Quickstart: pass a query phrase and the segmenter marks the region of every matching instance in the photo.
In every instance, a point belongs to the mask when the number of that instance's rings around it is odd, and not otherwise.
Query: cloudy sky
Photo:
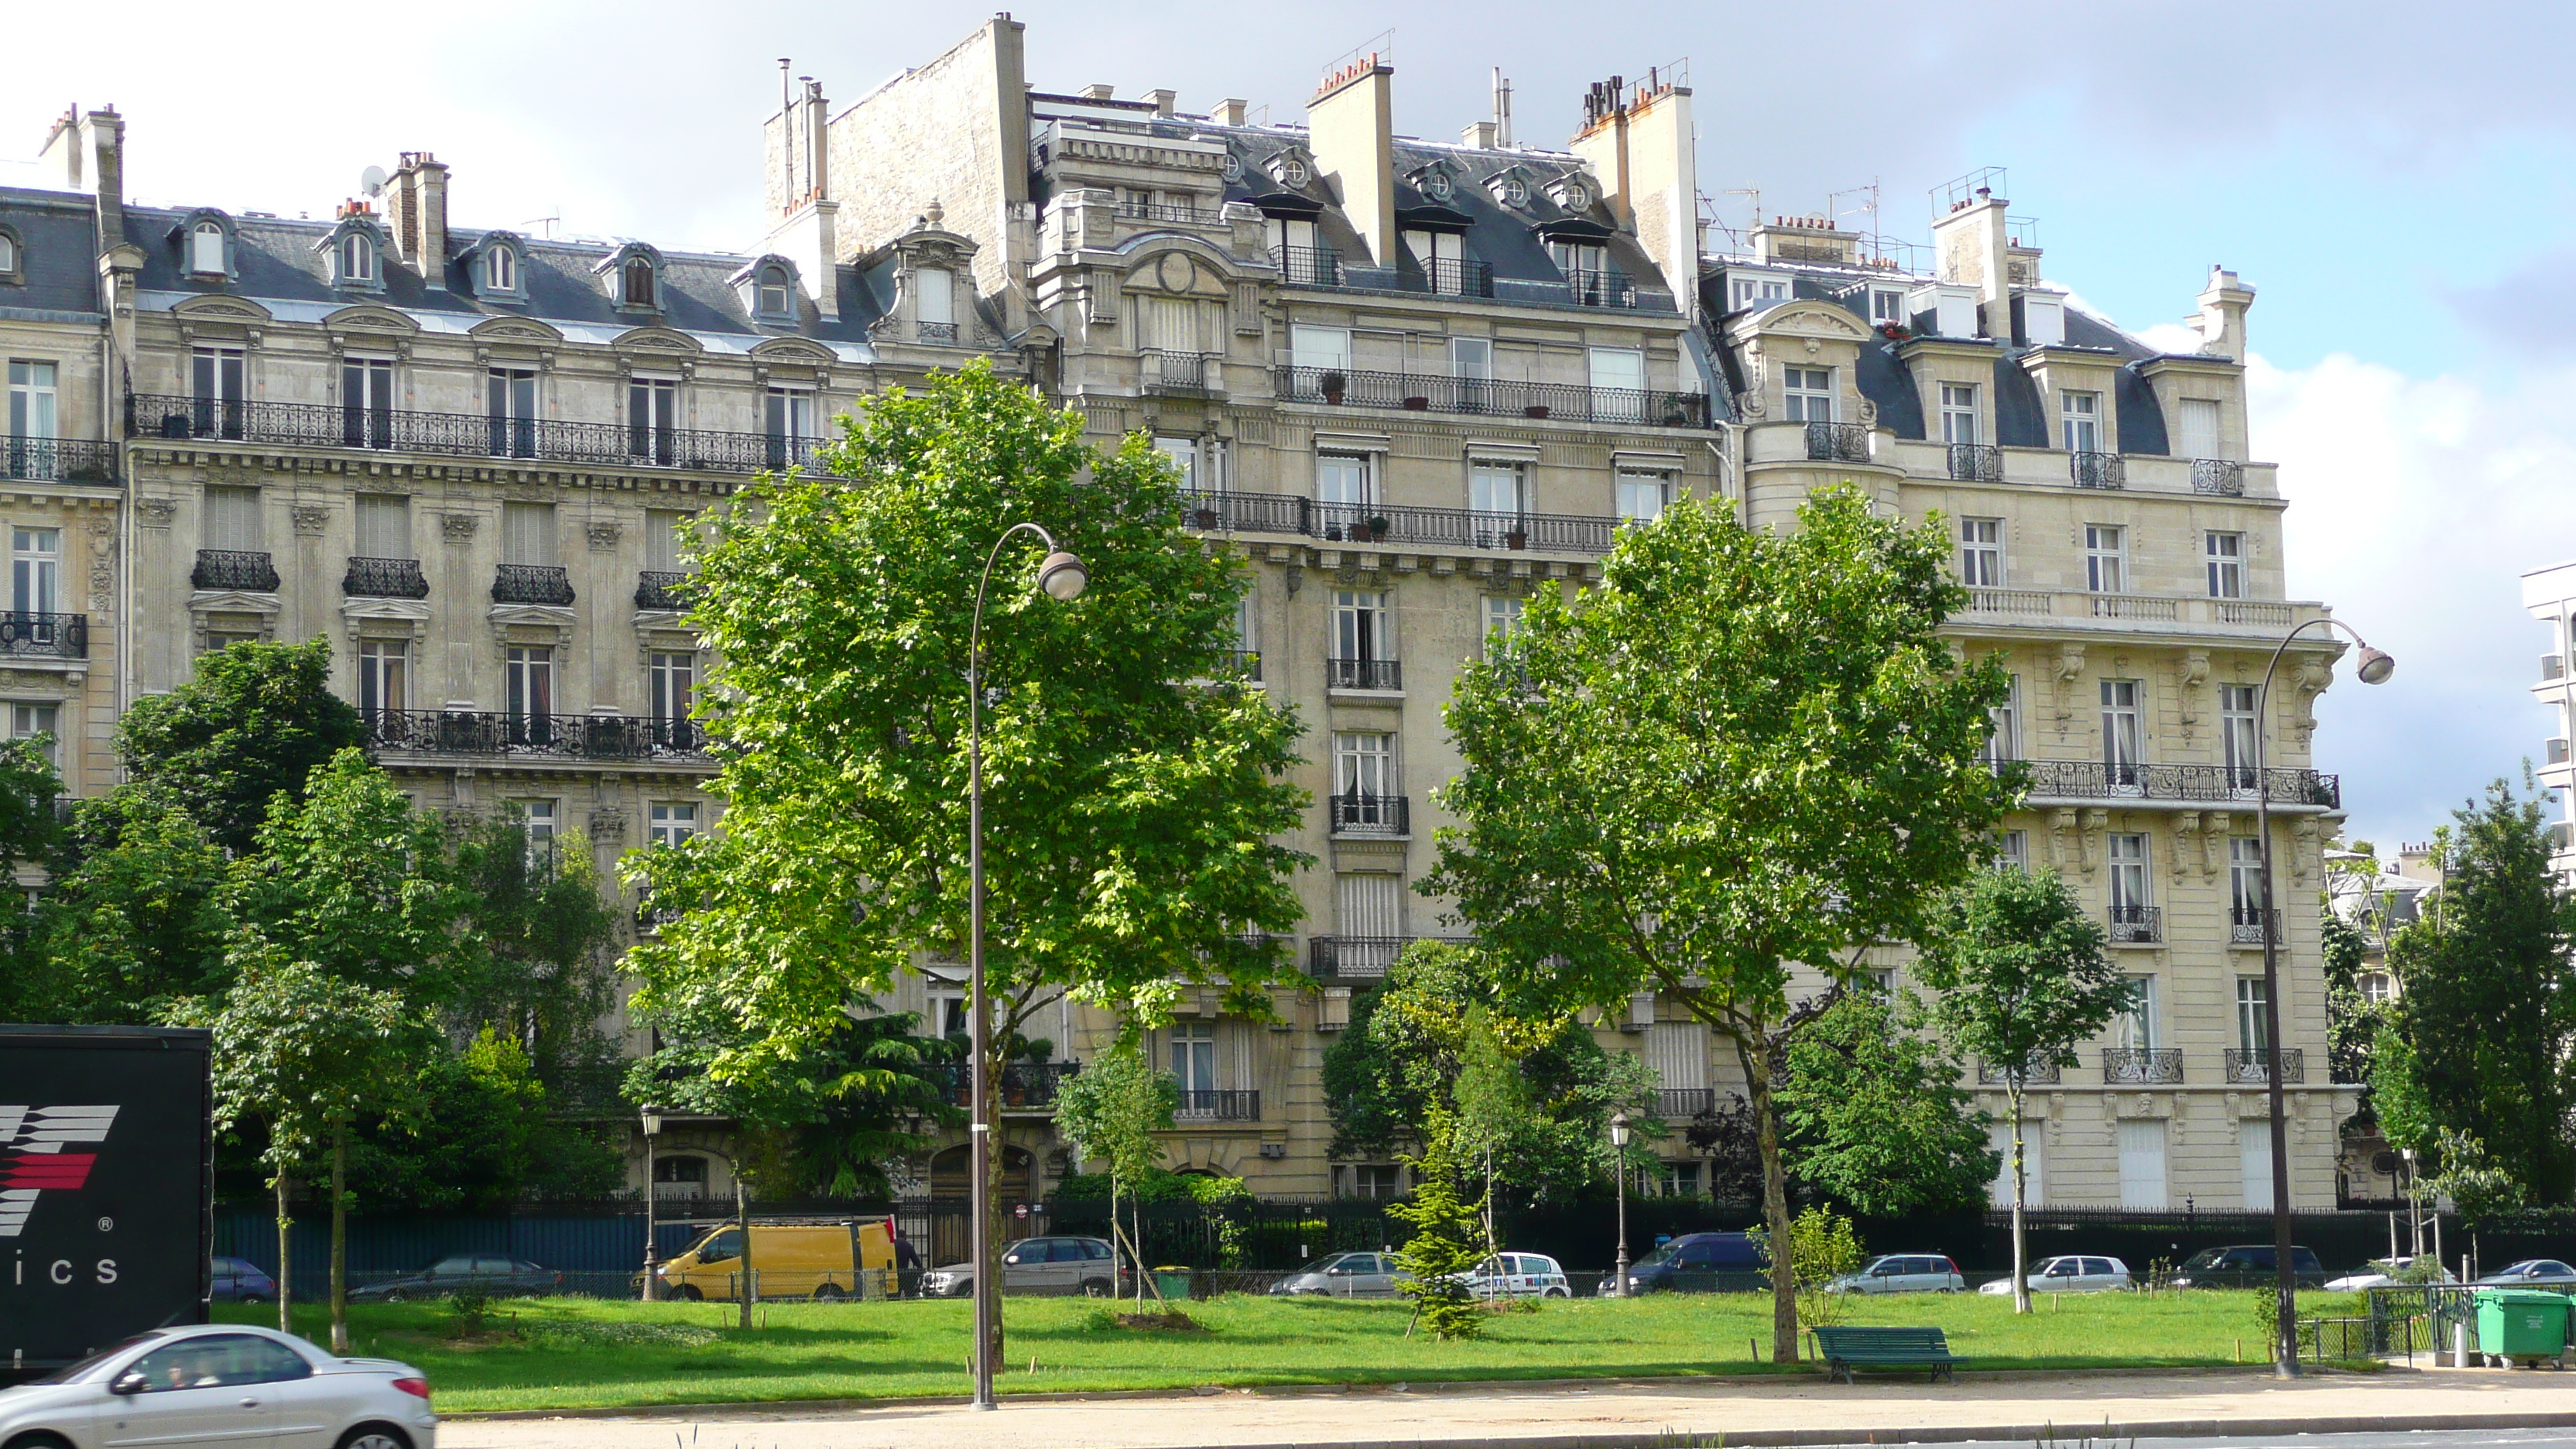
[[[1489,113],[1492,68],[1511,77],[1522,138],[1554,144],[1571,133],[1586,83],[1687,59],[1700,120],[1702,187],[1759,190],[1766,211],[1854,209],[1877,183],[1883,232],[1922,235],[1928,187],[1979,166],[2007,167],[2014,211],[2039,218],[2049,274],[2133,330],[2180,320],[2215,262],[2255,284],[2254,455],[2283,465],[2292,597],[2322,600],[2401,660],[2394,682],[2370,691],[2344,678],[2321,705],[2320,763],[2344,774],[2354,834],[2384,843],[2422,838],[2447,809],[2536,752],[2552,723],[2527,695],[2546,638],[2519,608],[2518,574],[2576,555],[2576,141],[2576,6],[2329,3],[1792,7],[1755,5],[1195,3],[1026,5],[1031,79],[1045,89],[1174,87],[1188,111],[1237,95],[1294,120],[1323,65],[1392,27],[1399,129],[1440,138]],[[20,6],[0,62],[0,183],[66,103],[114,103],[129,117],[129,189],[137,200],[326,215],[368,165],[427,148],[454,166],[458,222],[649,238],[667,247],[743,247],[758,237],[759,122],[776,104],[780,55],[844,100],[938,53],[991,12],[943,2],[519,5],[484,12],[240,3],[206,26],[201,5]],[[1720,195],[1722,215],[1742,220],[1749,200]]]

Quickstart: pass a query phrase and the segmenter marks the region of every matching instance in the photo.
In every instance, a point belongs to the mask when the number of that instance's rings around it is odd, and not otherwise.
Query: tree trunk
[[[332,1353],[345,1357],[350,1351],[347,1321],[345,1188],[348,1126],[343,1122],[335,1126],[332,1151],[331,1180],[331,1237],[329,1275]]]
[[[1739,1037],[1736,1048],[1746,1076],[1757,1127],[1757,1141],[1762,1165],[1765,1227],[1770,1247],[1770,1273],[1773,1295],[1774,1363],[1786,1365],[1800,1361],[1795,1272],[1789,1248],[1792,1235],[1787,1196],[1785,1167],[1773,1102],[1772,1064],[1767,1043],[1758,1041],[1750,1047]]]
[[[288,1176],[281,1166],[273,1178],[276,1206],[276,1225],[278,1244],[278,1270],[277,1277],[279,1332],[291,1334],[291,1270],[290,1243],[292,1222],[290,1213]]]
[[[2026,1161],[2022,1112],[2022,1088],[2016,1079],[2008,1089],[2008,1109],[2012,1115],[2012,1153],[2013,1199],[2011,1208],[2012,1264],[2015,1312],[2022,1315],[2031,1312],[2024,1205],[2026,1197]]]

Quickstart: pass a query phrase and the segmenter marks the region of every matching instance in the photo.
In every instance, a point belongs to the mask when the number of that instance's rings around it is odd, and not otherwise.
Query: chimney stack
[[[75,102],[55,121],[40,154],[40,167],[49,184],[61,190],[88,193],[94,198],[99,248],[102,252],[124,243],[122,207],[122,162],[123,120],[112,106],[83,113]]]
[[[1167,118],[1175,115],[1177,95],[1176,91],[1168,88],[1149,90],[1145,97],[1155,105],[1158,116]]]
[[[401,152],[399,166],[389,184],[388,209],[396,248],[432,289],[444,289],[448,257],[447,236],[447,167],[436,161],[432,152]]]
[[[2214,263],[2207,287],[2199,298],[2200,310],[2194,322],[2203,339],[2201,350],[2205,354],[2243,362],[2247,354],[2246,314],[2255,299],[2255,289],[2243,284],[2237,275]]]
[[[1219,124],[1230,127],[1241,127],[1247,125],[1248,101],[1238,98],[1228,98],[1220,101],[1213,118]]]
[[[1114,85],[1095,83],[1082,87],[1079,93],[1081,98],[1095,100],[1109,100],[1114,98]]]
[[[1371,52],[1327,75],[1308,105],[1309,143],[1322,176],[1330,183],[1342,208],[1377,266],[1393,266],[1400,246],[1395,226],[1395,175],[1391,105],[1391,68]]]
[[[1932,222],[1939,277],[1944,282],[1976,287],[1979,291],[1979,317],[1982,336],[2011,340],[2015,333],[2012,317],[2012,290],[2009,261],[2010,239],[2004,198],[1994,196],[1990,187],[1980,186],[1968,197],[1952,204],[1952,209]]]

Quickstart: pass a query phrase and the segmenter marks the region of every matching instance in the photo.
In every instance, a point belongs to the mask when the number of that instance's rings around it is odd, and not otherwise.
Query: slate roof
[[[0,186],[0,220],[16,234],[21,244],[20,283],[0,282],[0,312],[62,315],[65,319],[95,320],[100,314],[95,267],[95,220],[91,201],[77,194]]]

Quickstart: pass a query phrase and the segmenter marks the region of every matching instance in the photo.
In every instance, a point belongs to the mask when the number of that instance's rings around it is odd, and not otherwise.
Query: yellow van
[[[819,1300],[898,1297],[893,1221],[880,1218],[816,1224],[753,1224],[748,1228],[756,1296],[765,1299],[808,1297]],[[660,1265],[661,1296],[682,1301],[736,1299],[742,1288],[744,1229],[729,1223],[711,1230],[689,1248]]]

